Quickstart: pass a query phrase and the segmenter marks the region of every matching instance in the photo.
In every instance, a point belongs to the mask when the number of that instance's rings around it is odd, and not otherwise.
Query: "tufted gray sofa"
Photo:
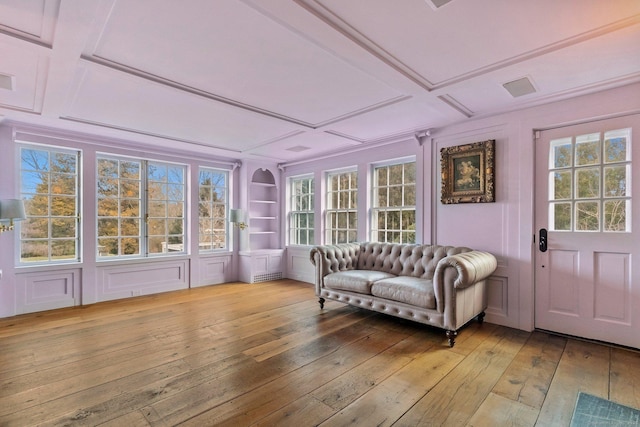
[[[486,280],[497,268],[496,258],[489,253],[462,247],[431,245],[413,245],[367,242],[317,246],[310,251],[311,261],[316,268],[315,289],[322,309],[326,299],[334,300],[444,329],[450,346],[454,345],[458,329],[475,317],[482,322],[487,304],[486,293]]]

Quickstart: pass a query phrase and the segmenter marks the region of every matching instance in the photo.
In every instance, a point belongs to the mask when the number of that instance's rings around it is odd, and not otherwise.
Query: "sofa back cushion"
[[[361,248],[358,256],[357,269],[366,270],[382,271],[399,276],[407,276],[428,279],[433,279],[437,262],[448,256],[471,251],[471,249],[464,247],[443,246],[437,245],[416,245],[373,242],[361,243]]]

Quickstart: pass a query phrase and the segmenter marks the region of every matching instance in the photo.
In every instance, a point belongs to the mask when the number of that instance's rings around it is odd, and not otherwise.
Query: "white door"
[[[624,117],[540,132],[536,141],[536,184],[535,207],[536,239],[535,272],[535,328],[640,348],[640,246],[640,133],[640,114]]]

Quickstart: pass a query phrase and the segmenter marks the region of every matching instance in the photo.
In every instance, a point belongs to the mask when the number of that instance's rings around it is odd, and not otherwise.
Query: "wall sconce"
[[[0,201],[0,233],[14,229],[14,221],[18,221],[26,219],[24,204],[22,200],[18,199],[7,199]]]
[[[246,216],[245,212],[241,209],[230,209],[230,220],[229,218],[230,223],[232,223],[241,230],[243,230],[248,227],[248,225],[245,221]]]

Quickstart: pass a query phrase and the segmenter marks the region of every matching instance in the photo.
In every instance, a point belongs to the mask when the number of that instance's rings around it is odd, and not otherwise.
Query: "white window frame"
[[[20,185],[20,197],[24,202],[27,219],[20,222],[17,228],[19,232],[17,249],[18,253],[16,258],[19,266],[48,265],[57,264],[76,263],[81,261],[81,245],[82,241],[80,217],[82,198],[81,199],[82,155],[81,150],[35,144],[21,143],[17,145],[19,158],[18,163],[18,181]],[[56,219],[76,224],[73,238],[75,245],[75,258],[53,259],[54,246],[56,242],[67,241],[72,239],[68,236],[57,237],[53,235],[53,223]],[[33,150],[48,153],[47,170],[33,169],[23,169],[23,150]],[[47,251],[46,260],[28,261],[23,261],[23,247],[26,241],[47,242]],[[57,154],[75,156],[75,169],[74,173],[64,172],[52,172],[51,167],[51,156]],[[75,180],[74,195],[58,193],[52,189],[52,175],[61,175]],[[48,187],[47,192],[28,191],[25,176],[30,173],[47,174]],[[54,197],[73,198],[75,202],[74,213],[70,215],[56,215],[52,210],[52,201]],[[47,220],[47,237],[29,238],[24,237],[28,230],[28,225],[30,221],[36,219]],[[30,198],[40,195],[48,198],[47,212],[38,215],[30,214]]]
[[[118,166],[122,162],[134,162],[140,165],[139,179],[140,185],[138,197],[121,198],[121,180],[132,181],[137,180],[118,176],[118,194],[116,198],[119,203],[122,199],[131,200],[138,200],[139,208],[137,216],[121,216],[118,202],[118,217],[100,216],[100,202],[109,197],[101,197],[101,192],[96,188],[96,254],[98,262],[118,259],[145,258],[182,255],[187,254],[188,242],[187,206],[186,201],[188,176],[188,167],[184,164],[156,160],[137,158],[106,153],[98,153],[96,157],[96,186],[100,185],[100,169],[98,165],[101,160],[118,161]],[[118,232],[116,236],[109,235],[105,236],[100,235],[101,220],[118,219]],[[121,235],[121,225],[123,220],[139,220],[138,235]],[[121,244],[123,240],[129,238],[139,238],[139,252],[132,254],[123,254]],[[118,254],[112,255],[104,255],[101,239],[107,240],[118,238]],[[158,179],[151,177],[153,167],[167,167],[167,177],[160,175]],[[176,172],[181,170],[182,182],[170,182],[170,167]],[[176,221],[182,221],[182,234],[170,233],[171,221],[175,226]],[[181,205],[182,216],[169,216],[170,205],[177,206]],[[163,198],[152,199],[151,191],[159,186],[162,190]],[[161,244],[161,251],[151,251],[153,241],[158,241],[162,238],[166,239]],[[165,216],[154,215],[162,204],[166,205]],[[152,234],[154,230],[163,228],[165,232]],[[183,241],[176,243],[169,242],[173,238]],[[178,196],[172,198],[169,194],[176,191]]]
[[[228,170],[211,167],[200,166],[198,172],[198,230],[199,252],[204,253],[229,250],[230,244],[229,221],[228,223],[230,190],[229,181],[230,175]],[[202,173],[208,173],[220,175],[224,176],[224,185],[220,188],[213,183],[209,184],[203,184],[202,179]],[[217,193],[222,190],[222,202],[213,201],[213,197],[203,200],[203,190],[210,196]],[[223,237],[222,246],[216,248],[214,242],[222,235]],[[222,212],[222,216],[211,215],[215,211]],[[210,222],[210,227],[206,228],[206,222]],[[203,212],[207,212],[210,214],[203,217]],[[220,228],[215,228],[217,224]]]
[[[417,212],[416,208],[417,192],[417,164],[415,156],[392,160],[382,163],[371,164],[371,174],[372,178],[370,220],[371,228],[369,240],[379,242],[408,243],[416,243]],[[389,184],[389,169],[400,164],[403,168],[401,184]],[[401,193],[402,203],[398,206],[388,206],[390,192],[399,189]],[[378,183],[378,169],[387,168],[387,182],[382,184]],[[413,164],[414,182],[407,181],[406,165]],[[380,205],[380,199],[379,195],[381,191],[385,191],[387,203]],[[390,223],[390,218],[398,214],[401,218],[396,224]],[[413,223],[405,224],[403,218],[413,216]],[[380,227],[381,221],[385,223]],[[409,228],[413,224],[413,229]]]
[[[302,175],[288,178],[289,199],[288,225],[289,245],[311,245],[315,244],[315,196],[314,191],[315,181],[313,175]],[[299,182],[302,188],[304,181],[308,182],[309,193],[302,192],[298,193],[295,187]],[[296,207],[301,207],[306,205],[308,209],[296,209]],[[305,234],[305,243],[300,237]]]
[[[352,168],[326,172],[326,189],[325,232],[326,244],[348,243],[357,241],[358,237],[357,207],[358,189],[358,169],[354,167]]]

